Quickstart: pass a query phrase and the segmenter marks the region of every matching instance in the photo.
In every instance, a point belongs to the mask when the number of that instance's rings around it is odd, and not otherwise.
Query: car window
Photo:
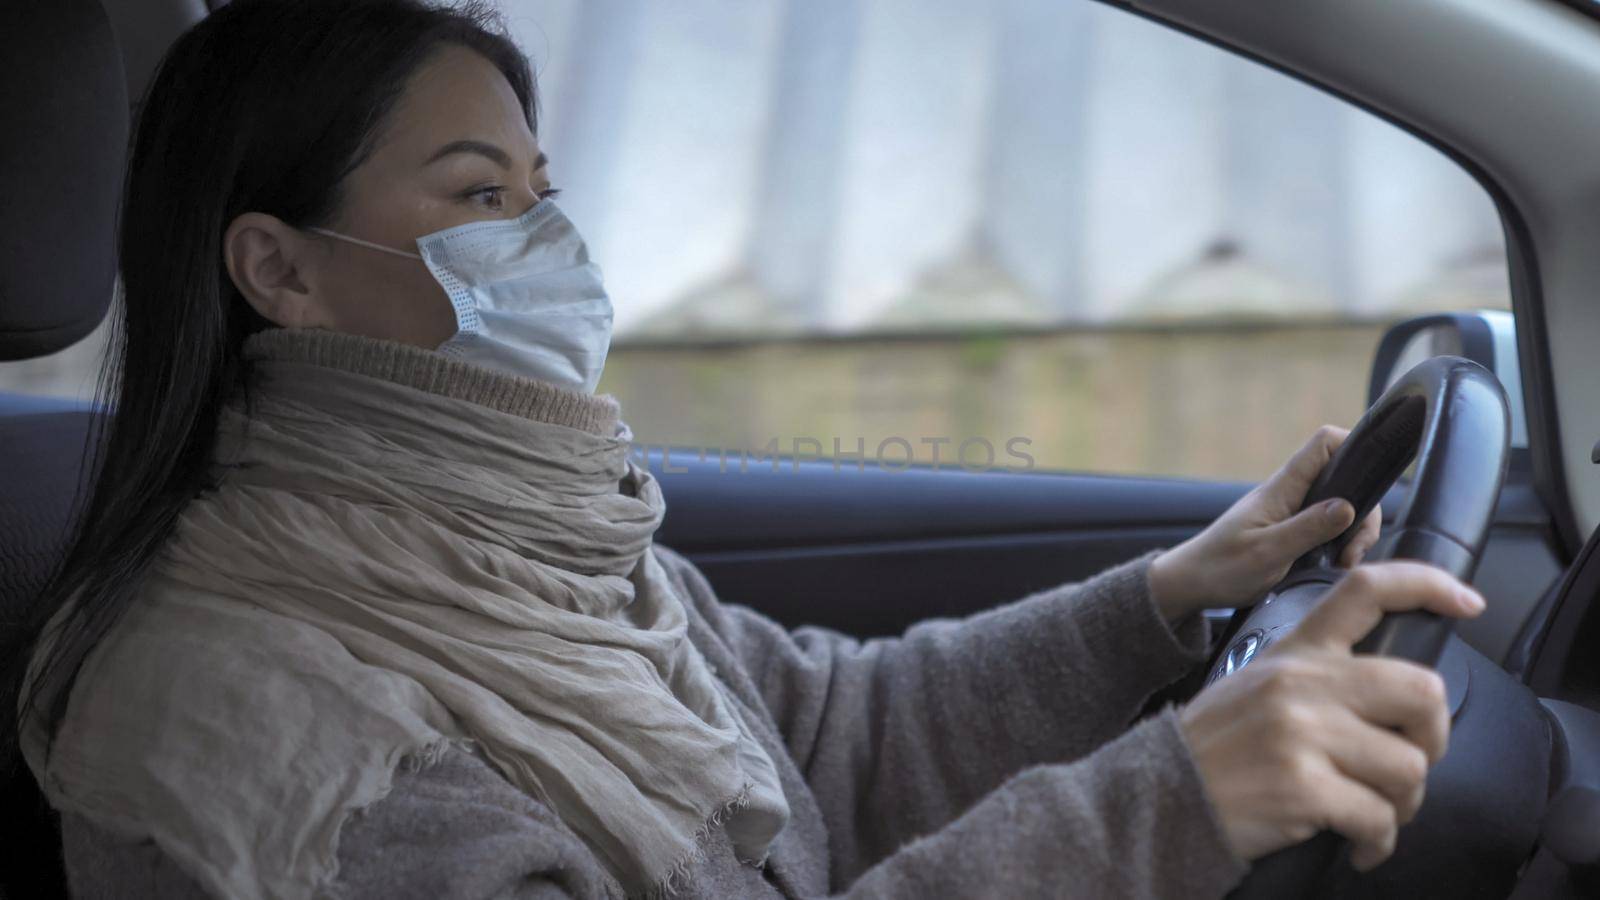
[[[1264,477],[1324,421],[1350,425],[1361,412],[1372,354],[1386,324],[1420,312],[1509,306],[1501,223],[1487,194],[1448,158],[1387,123],[1284,75],[1098,3],[1051,0],[891,2],[629,4],[617,9],[529,0],[514,5],[529,48],[542,59],[547,117],[564,202],[588,233],[617,302],[617,338],[602,388],[617,395],[640,442],[847,457],[949,461],[965,442],[972,466],[1019,444],[1038,468],[1232,478]]]
[[[1360,413],[1373,351],[1385,325],[1420,312],[1509,307],[1501,223],[1486,192],[1446,157],[1383,121],[1283,75],[1095,2],[1052,0],[821,0],[809,3],[685,0],[667,4],[508,0],[500,4],[540,73],[541,137],[563,205],[603,266],[616,309],[616,336],[600,390],[618,396],[638,444],[691,453],[842,457],[848,466],[923,463],[1249,479],[1264,477],[1324,421],[1349,425]],[[98,337],[55,357],[0,367],[0,389],[68,394],[85,388]]]

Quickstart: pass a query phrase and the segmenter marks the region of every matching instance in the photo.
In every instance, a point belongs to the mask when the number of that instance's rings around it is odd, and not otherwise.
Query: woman
[[[187,33],[163,61],[138,124],[120,230],[125,312],[119,392],[91,502],[70,555],[47,596],[19,708],[23,752],[62,820],[69,879],[81,896],[378,897],[1222,896],[1257,858],[1330,827],[1351,837],[1358,867],[1379,863],[1420,801],[1426,767],[1443,752],[1447,724],[1439,679],[1410,663],[1354,658],[1349,648],[1388,610],[1474,615],[1482,599],[1443,574],[1411,564],[1364,565],[1347,576],[1303,627],[1242,673],[1129,728],[1149,696],[1193,667],[1208,644],[1201,608],[1257,598],[1299,554],[1350,527],[1355,513],[1345,502],[1294,512],[1343,433],[1326,428],[1266,483],[1189,543],[970,619],[919,624],[900,639],[860,643],[815,628],[788,632],[749,610],[723,606],[689,563],[650,542],[664,510],[656,483],[632,462],[615,402],[592,394],[609,342],[610,306],[580,237],[552,202],[527,62],[481,12],[427,8],[414,0],[238,0]],[[1377,518],[1365,521],[1344,562],[1352,565],[1377,536]]]

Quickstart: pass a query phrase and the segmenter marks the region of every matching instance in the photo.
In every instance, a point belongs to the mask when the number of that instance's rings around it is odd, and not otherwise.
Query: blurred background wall
[[[510,22],[542,71],[545,140],[569,211],[584,227],[619,298],[619,336],[796,331],[851,332],[993,322],[1039,325],[1236,314],[1377,316],[1439,305],[1504,302],[1504,257],[1499,221],[1487,196],[1453,163],[1389,125],[1284,76],[1100,4],[1076,0],[674,0],[507,0]]]

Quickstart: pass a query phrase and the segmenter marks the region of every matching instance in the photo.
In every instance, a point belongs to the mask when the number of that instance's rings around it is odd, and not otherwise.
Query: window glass
[[[1386,324],[1422,312],[1509,306],[1502,228],[1488,195],[1449,159],[1395,128],[1295,80],[1098,3],[1081,0],[682,0],[503,0],[501,7],[539,72],[542,139],[564,207],[588,239],[616,304],[616,339],[600,390],[617,395],[639,443],[693,448],[877,455],[947,464],[965,443],[970,463],[1020,448],[1033,468],[1260,479],[1325,421],[1350,425],[1360,413],[1373,350]],[[0,389],[42,393],[82,392],[99,337],[52,359],[0,366]]]
[[[640,442],[699,448],[779,448],[785,452],[903,456],[902,438],[924,463],[979,438],[1000,452],[1018,437],[1038,468],[1252,479],[1267,475],[1323,421],[1350,425],[1361,411],[1372,353],[1386,324],[1421,312],[1509,306],[1501,223],[1487,194],[1450,160],[1395,127],[1293,79],[1098,3],[1051,0],[817,0],[805,3],[686,0],[670,3],[516,0],[512,20],[542,69],[544,125],[564,203],[591,241],[617,304],[617,339],[601,389],[617,395]]]

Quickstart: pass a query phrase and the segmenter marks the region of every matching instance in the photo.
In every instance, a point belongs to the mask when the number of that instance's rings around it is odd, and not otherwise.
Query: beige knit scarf
[[[724,826],[741,860],[758,864],[789,815],[773,765],[686,636],[686,610],[650,549],[664,506],[658,486],[633,460],[613,402],[479,369],[428,351],[334,333],[276,330],[249,339],[258,374],[251,405],[231,404],[221,419],[216,460],[220,486],[191,502],[139,601],[86,661],[46,769],[37,722],[24,735],[28,759],[53,803],[130,837],[149,837],[212,893],[232,898],[304,898],[327,892],[337,872],[336,839],[345,818],[387,794],[396,765],[424,766],[450,746],[477,746],[513,785],[549,805],[586,842],[628,895],[665,895],[695,858],[706,828]]]

